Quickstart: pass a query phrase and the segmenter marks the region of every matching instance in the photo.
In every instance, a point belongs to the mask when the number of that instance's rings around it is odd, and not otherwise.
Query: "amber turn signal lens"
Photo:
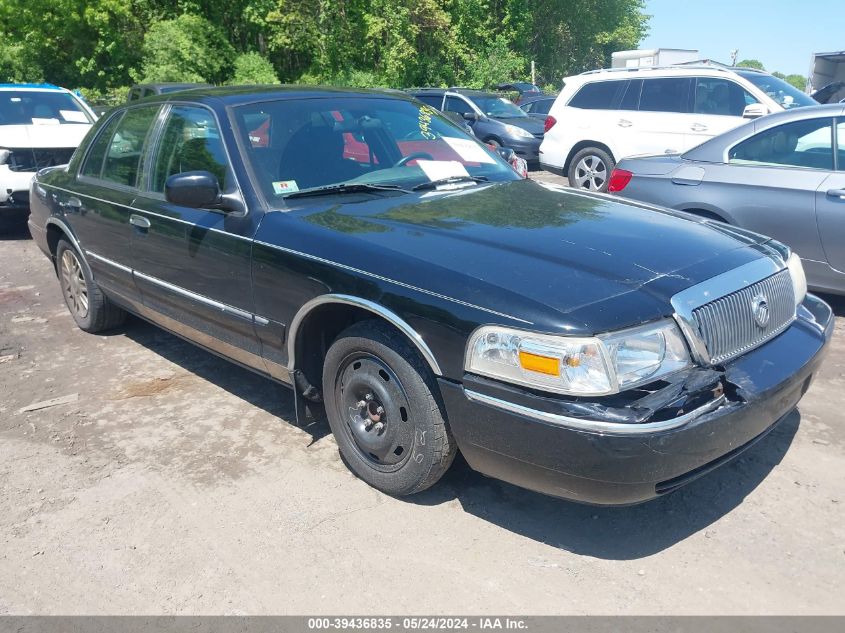
[[[557,358],[547,357],[523,351],[519,351],[519,355],[520,363],[523,369],[557,377],[560,373],[560,360]]]

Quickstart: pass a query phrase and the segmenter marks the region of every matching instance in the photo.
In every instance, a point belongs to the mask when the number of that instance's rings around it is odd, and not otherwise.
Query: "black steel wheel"
[[[424,490],[434,484],[451,465],[456,449],[437,398],[436,384],[428,368],[403,336],[388,326],[377,321],[364,321],[351,326],[338,337],[328,351],[324,367],[323,384],[327,416],[341,453],[351,470],[369,484],[389,494],[404,495]]]

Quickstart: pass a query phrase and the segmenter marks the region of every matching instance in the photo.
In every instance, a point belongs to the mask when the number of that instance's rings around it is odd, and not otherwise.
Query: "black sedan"
[[[599,504],[634,503],[667,493],[737,455],[771,430],[796,406],[818,368],[833,327],[830,307],[807,292],[800,260],[781,244],[733,227],[520,179],[500,157],[427,106],[395,93],[290,87],[208,89],[159,97],[117,108],[97,123],[69,165],[40,172],[33,184],[30,226],[34,238],[55,267],[70,312],[81,329],[94,333],[117,327],[128,311],[293,389],[299,423],[325,413],[346,463],[361,479],[390,494],[403,495],[429,488],[446,471],[458,450],[480,472],[553,495]]]

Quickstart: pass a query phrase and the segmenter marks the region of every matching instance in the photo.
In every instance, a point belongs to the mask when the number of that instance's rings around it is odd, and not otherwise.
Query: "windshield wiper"
[[[348,183],[339,183],[316,188],[293,192],[285,195],[285,199],[336,194],[340,194],[366,192],[391,191],[396,191],[404,193],[410,193],[412,192],[397,185],[386,184],[358,183],[350,182]]]
[[[434,189],[440,186],[456,183],[467,182],[472,182],[476,183],[489,182],[488,177],[478,176],[461,176],[452,176],[418,184],[412,187],[412,191],[417,191],[429,189]]]

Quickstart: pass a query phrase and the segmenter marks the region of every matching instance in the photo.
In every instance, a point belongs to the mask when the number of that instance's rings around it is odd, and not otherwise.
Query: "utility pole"
[[[731,57],[732,63],[731,61],[731,66],[736,66],[739,49],[733,49],[731,52]]]
[[[532,84],[536,84],[535,70],[535,62],[533,59],[531,62],[531,82]]]

